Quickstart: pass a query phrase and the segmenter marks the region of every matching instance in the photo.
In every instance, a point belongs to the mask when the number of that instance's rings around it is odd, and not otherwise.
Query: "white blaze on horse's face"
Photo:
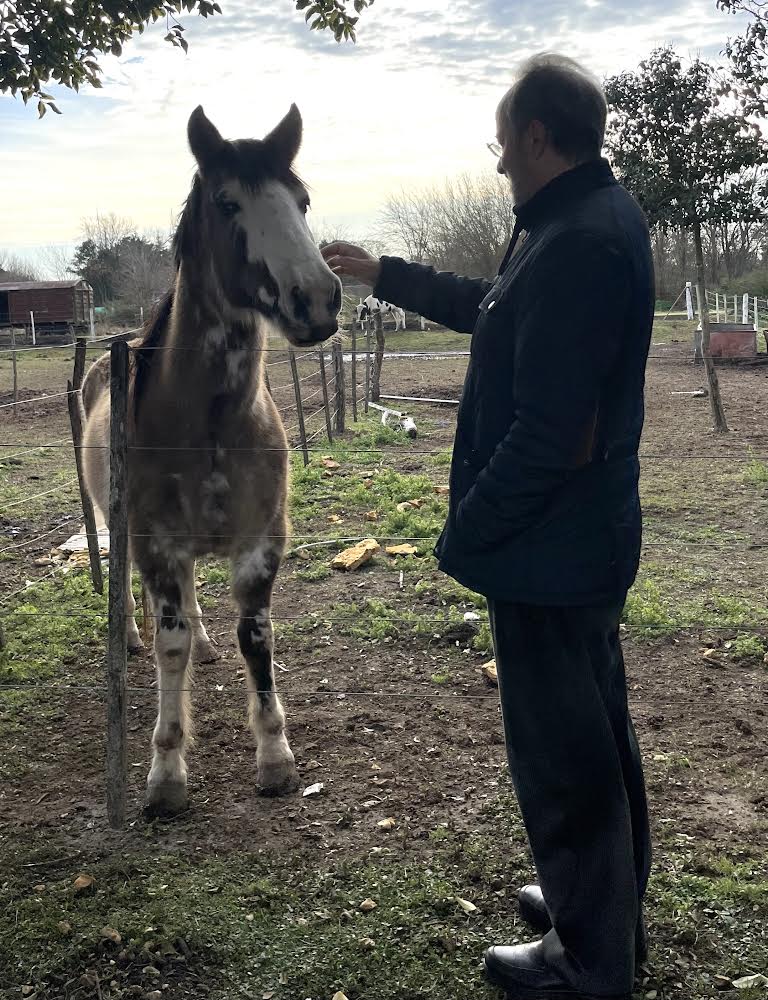
[[[337,316],[341,306],[341,284],[322,259],[305,219],[309,201],[306,189],[291,168],[301,143],[302,121],[296,105],[264,140],[224,141],[199,107],[190,118],[188,132],[191,149],[198,162],[203,204],[216,275],[223,297],[234,310],[253,310],[274,319],[291,342],[301,345],[323,341],[337,330]]]
[[[306,219],[309,200],[306,195],[292,190],[279,181],[269,179],[253,191],[238,181],[226,183],[223,196],[241,206],[234,223],[245,233],[245,253],[248,263],[256,267],[266,266],[277,285],[277,289],[259,289],[257,295],[269,309],[277,305],[280,316],[285,311],[291,321],[314,328],[329,324],[329,311],[335,308],[335,296],[339,285],[329,279],[329,271],[314,241]]]

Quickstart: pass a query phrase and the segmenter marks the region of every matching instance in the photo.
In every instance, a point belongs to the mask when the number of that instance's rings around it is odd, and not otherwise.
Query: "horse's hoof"
[[[148,784],[144,807],[144,816],[149,819],[174,817],[185,811],[188,807],[188,796],[185,782],[165,780],[154,784]]]
[[[216,648],[210,640],[200,640],[194,639],[192,646],[192,659],[194,663],[203,664],[216,662],[219,658],[219,654]]]
[[[299,777],[294,762],[290,761],[257,768],[257,781],[260,796],[275,797],[288,795],[296,792],[300,785]]]

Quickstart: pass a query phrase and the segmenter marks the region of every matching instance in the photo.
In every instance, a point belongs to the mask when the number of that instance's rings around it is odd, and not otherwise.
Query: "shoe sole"
[[[513,985],[506,981],[484,962],[485,975],[488,981],[505,991],[506,1000],[632,1000],[631,993],[604,995],[580,992],[569,989],[559,989],[543,990],[516,984]]]

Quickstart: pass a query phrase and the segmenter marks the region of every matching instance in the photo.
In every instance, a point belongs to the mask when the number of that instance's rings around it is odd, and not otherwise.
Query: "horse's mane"
[[[133,393],[133,418],[137,420],[141,402],[146,390],[155,357],[165,341],[168,329],[168,324],[174,300],[174,287],[172,286],[163,296],[156,306],[152,316],[145,328],[141,342],[134,352]]]
[[[174,283],[158,302],[152,316],[145,328],[140,346],[134,351],[133,410],[134,421],[138,418],[139,409],[151,374],[152,366],[159,349],[163,347],[168,333],[168,325],[174,300]],[[174,271],[178,273],[182,257],[190,251],[194,223],[192,217],[199,204],[200,194],[200,185],[199,176],[195,175],[190,193],[183,207],[172,243]]]

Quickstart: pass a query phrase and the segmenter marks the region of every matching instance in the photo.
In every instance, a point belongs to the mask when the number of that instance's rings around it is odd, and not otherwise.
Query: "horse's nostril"
[[[296,319],[300,322],[310,324],[310,301],[308,295],[301,290],[298,286],[294,286],[291,292],[294,314]]]
[[[331,299],[330,307],[331,311],[335,313],[339,311],[341,307],[342,293],[340,284],[337,284]]]

